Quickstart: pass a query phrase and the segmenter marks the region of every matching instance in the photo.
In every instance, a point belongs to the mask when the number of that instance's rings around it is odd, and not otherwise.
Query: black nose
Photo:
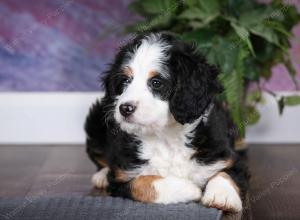
[[[131,115],[135,111],[136,107],[135,105],[129,102],[125,102],[127,103],[122,104],[119,106],[119,110],[122,116],[127,117]]]

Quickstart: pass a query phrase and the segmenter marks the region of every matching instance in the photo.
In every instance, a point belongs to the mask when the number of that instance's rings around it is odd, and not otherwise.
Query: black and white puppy
[[[151,33],[138,36],[129,43],[120,49],[113,63],[104,78],[105,96],[91,107],[85,126],[87,135],[87,151],[90,158],[98,166],[98,172],[93,176],[92,181],[96,187],[105,188],[113,196],[120,196],[144,202],[163,203],[165,204],[201,200],[204,205],[230,211],[240,211],[242,207],[242,201],[246,191],[248,177],[247,170],[233,149],[234,142],[229,133],[229,118],[222,105],[215,100],[215,96],[221,91],[221,87],[217,80],[218,71],[216,67],[207,63],[204,57],[197,53],[193,46],[178,40],[172,35],[164,33]]]

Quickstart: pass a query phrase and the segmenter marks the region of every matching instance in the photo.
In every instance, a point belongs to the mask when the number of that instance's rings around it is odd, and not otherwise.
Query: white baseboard
[[[251,143],[288,143],[293,144],[300,143],[300,105],[291,107],[289,106],[284,109],[283,115],[281,115],[280,117],[276,100],[271,95],[264,94],[265,104],[261,104],[257,107],[261,115],[261,118],[259,122],[253,126],[249,126],[247,129],[246,142]],[[282,92],[281,95],[300,95],[300,92],[294,93],[286,92]]]
[[[62,143],[63,144],[84,143],[85,137],[83,128],[86,115],[91,104],[99,97],[101,97],[101,93],[0,93],[0,143],[24,144],[37,144],[41,143],[50,144]]]
[[[96,99],[101,97],[102,93],[0,93],[0,144],[82,144],[85,140],[85,136],[83,128],[84,121],[90,106]],[[283,117],[278,115],[277,105],[272,97],[266,96],[266,104],[258,106],[262,116],[260,122],[256,125],[248,128],[246,140],[249,143],[300,143],[300,106],[286,108]]]

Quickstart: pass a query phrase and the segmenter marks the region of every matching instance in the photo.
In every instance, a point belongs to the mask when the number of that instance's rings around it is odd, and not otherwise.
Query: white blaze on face
[[[119,122],[122,129],[130,133],[146,133],[158,131],[168,123],[170,116],[168,102],[161,100],[157,97],[154,96],[147,84],[150,77],[152,77],[153,73],[158,73],[164,77],[168,77],[168,71],[163,63],[168,59],[165,52],[169,47],[168,45],[160,40],[158,35],[151,35],[144,39],[143,39],[141,44],[132,55],[130,60],[123,66],[130,68],[132,74],[133,80],[119,97],[117,97],[117,103],[115,113],[115,119]],[[120,105],[125,103],[130,102],[136,104],[136,110],[130,117],[130,122],[126,121],[120,113],[119,108]]]

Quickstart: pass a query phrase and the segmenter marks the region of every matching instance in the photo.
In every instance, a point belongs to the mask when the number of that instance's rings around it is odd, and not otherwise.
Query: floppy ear
[[[207,63],[204,57],[203,57],[195,51],[192,45],[181,43],[179,45],[175,46],[173,51],[171,52],[170,65],[172,76],[174,76],[174,86],[175,88],[170,98],[170,110],[177,122],[183,124],[192,122],[201,116],[216,94],[222,91],[222,87],[217,80],[218,71],[217,67]]]

